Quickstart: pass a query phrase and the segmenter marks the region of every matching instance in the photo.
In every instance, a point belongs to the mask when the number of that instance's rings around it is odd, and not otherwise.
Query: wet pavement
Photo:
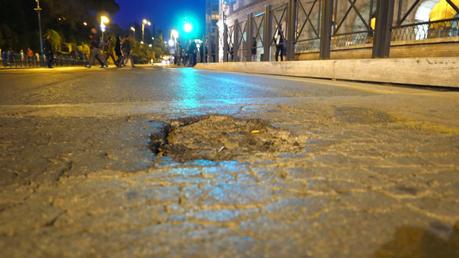
[[[51,71],[14,71],[0,72],[0,257],[334,257],[459,257],[459,93],[350,82],[340,82],[179,69],[155,68],[117,71],[105,70],[62,69]],[[165,138],[173,146],[188,146],[186,158],[169,155],[155,156],[151,149],[152,135],[166,125],[174,125],[181,118],[200,117],[212,114],[211,120],[201,120],[188,127],[178,127]],[[200,152],[199,145],[207,155],[195,155],[194,150]],[[163,148],[180,152],[183,148]]]

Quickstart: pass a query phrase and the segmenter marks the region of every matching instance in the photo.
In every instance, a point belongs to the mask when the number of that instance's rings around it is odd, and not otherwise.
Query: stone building
[[[243,57],[247,49],[243,48],[249,37],[262,42],[263,34],[263,15],[268,5],[272,10],[274,34],[277,27],[287,28],[287,6],[288,0],[224,0],[220,2],[221,12],[219,25],[220,31],[220,52],[223,52],[224,38],[223,30],[226,24],[228,31],[228,49],[232,48],[236,21],[237,21],[241,40],[241,49],[233,51],[242,58],[239,60],[245,61]],[[361,50],[371,48],[375,23],[375,19],[377,0],[357,0],[353,1],[343,0],[334,0],[334,6],[332,36],[332,49],[337,53],[341,50],[354,48],[353,54],[361,52],[352,57],[369,57],[369,52]],[[399,42],[414,41],[425,49],[427,43],[432,37],[441,38],[450,38],[456,36],[456,43],[458,43],[457,36],[457,22],[440,23],[441,30],[438,34],[433,33],[433,26],[428,24],[436,7],[442,3],[448,5],[445,0],[395,0],[395,5],[393,25],[393,42]],[[319,46],[321,0],[291,0],[289,1],[296,3],[295,52],[298,59],[315,59]],[[444,10],[440,10],[440,17],[447,19],[458,17],[457,12],[454,14],[454,8],[450,8],[450,13],[443,15]],[[439,51],[441,56],[448,52],[454,55],[459,55],[458,50],[448,51],[454,46],[445,44],[446,50]],[[252,35],[247,35],[246,23],[249,17],[253,17],[252,28]],[[256,42],[258,51],[257,56],[258,60],[264,55],[262,43]],[[405,55],[420,55],[414,51],[408,54],[400,49],[399,53]],[[459,0],[450,0],[459,7]],[[437,38],[435,43],[439,43]]]
[[[209,62],[214,62],[218,61],[218,45],[219,39],[218,41],[219,35],[218,22],[220,19],[220,0],[206,0],[206,15],[205,40],[207,51],[204,52],[207,54],[206,60]]]

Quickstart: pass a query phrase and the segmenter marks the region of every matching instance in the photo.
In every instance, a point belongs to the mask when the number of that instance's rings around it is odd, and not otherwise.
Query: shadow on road
[[[440,224],[432,224],[430,228],[426,229],[409,226],[404,226],[397,229],[392,240],[385,244],[376,252],[375,257],[378,258],[455,258],[459,257],[459,223],[458,221],[452,229],[444,225]],[[447,235],[444,237],[441,235]]]

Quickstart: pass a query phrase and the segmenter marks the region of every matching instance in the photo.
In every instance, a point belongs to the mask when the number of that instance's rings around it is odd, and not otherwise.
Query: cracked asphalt
[[[359,257],[459,257],[459,92],[372,84],[201,71],[192,69],[144,68],[132,70],[91,70],[71,69],[0,71],[0,257],[309,257],[314,258]],[[210,114],[230,116],[240,119],[260,119],[273,127],[290,133],[301,140],[301,150],[252,153],[221,161],[193,160],[181,163],[167,157],[155,157],[149,148],[150,135],[162,124],[181,118]],[[206,126],[190,137],[206,135]],[[200,141],[180,134],[182,141]],[[237,141],[225,143],[237,150]]]

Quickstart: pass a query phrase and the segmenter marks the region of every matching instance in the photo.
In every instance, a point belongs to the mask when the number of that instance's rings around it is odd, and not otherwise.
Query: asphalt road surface
[[[193,69],[141,68],[133,70],[63,68],[54,70],[30,70],[0,71],[0,257],[353,257],[459,257],[459,92],[372,84],[201,71]],[[177,145],[172,150],[190,153],[185,160],[178,160],[166,152],[156,157],[151,150],[151,135],[165,128],[175,129],[166,140]]]

